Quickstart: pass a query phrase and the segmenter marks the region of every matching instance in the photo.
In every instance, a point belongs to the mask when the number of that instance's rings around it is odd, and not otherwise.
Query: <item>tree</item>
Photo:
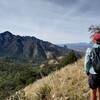
[[[63,64],[66,65],[74,62],[77,61],[77,57],[74,51],[71,51],[65,58],[63,61]]]

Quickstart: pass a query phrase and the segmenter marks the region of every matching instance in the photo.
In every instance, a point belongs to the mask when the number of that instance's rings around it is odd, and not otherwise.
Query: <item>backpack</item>
[[[93,66],[94,70],[97,74],[100,74],[100,47],[96,48],[92,48],[92,50],[90,54],[91,64]]]

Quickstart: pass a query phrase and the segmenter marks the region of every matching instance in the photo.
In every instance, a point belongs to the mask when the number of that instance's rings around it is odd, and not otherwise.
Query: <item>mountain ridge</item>
[[[0,57],[10,57],[15,58],[28,60],[30,62],[36,62],[43,61],[47,59],[51,58],[55,56],[55,57],[65,55],[71,50],[67,48],[60,47],[49,42],[41,40],[35,37],[31,36],[23,36],[15,35],[8,31],[4,31],[6,32],[0,33]]]
[[[80,42],[78,43],[68,43],[64,44],[60,44],[58,45],[62,47],[66,46],[70,49],[72,49],[76,51],[79,51],[85,53],[87,48],[91,48],[92,47],[92,43]]]

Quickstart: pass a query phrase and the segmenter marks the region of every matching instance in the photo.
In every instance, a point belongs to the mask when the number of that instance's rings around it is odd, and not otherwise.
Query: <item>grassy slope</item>
[[[35,82],[36,83],[31,84],[25,88],[21,91],[17,92],[15,96],[19,97],[18,98],[22,98],[22,100],[88,100],[89,94],[89,90],[87,82],[87,77],[83,72],[83,59],[80,59],[79,61],[73,64],[71,64],[67,66],[66,66],[60,70],[53,73],[46,77],[42,78],[42,79]],[[20,97],[17,96],[19,95]],[[17,99],[19,100],[21,99]]]

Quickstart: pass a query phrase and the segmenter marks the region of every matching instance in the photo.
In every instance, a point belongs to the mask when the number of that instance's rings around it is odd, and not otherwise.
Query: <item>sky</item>
[[[90,33],[88,32],[88,28],[92,25],[100,25],[100,0],[0,0],[0,33],[5,31],[9,31],[16,35],[27,36],[34,36],[45,41],[48,41],[57,44],[69,43],[86,42],[90,42]]]

